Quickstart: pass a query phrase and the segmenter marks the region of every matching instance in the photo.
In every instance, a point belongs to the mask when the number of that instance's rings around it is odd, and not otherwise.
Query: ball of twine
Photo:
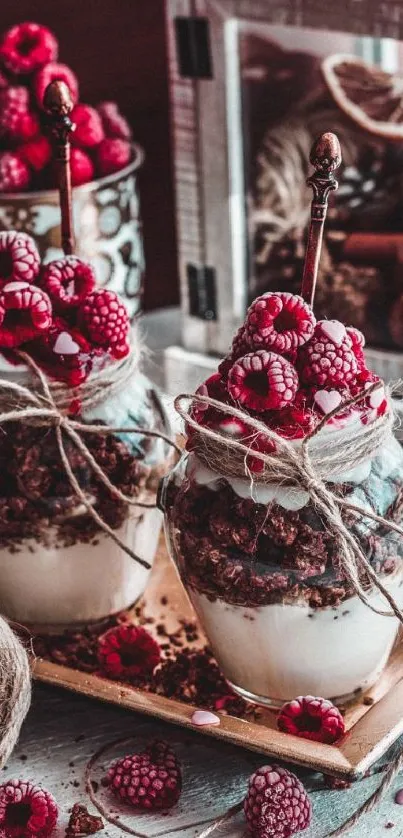
[[[21,642],[5,620],[0,616],[0,769],[6,763],[15,745],[19,735],[22,723],[29,709],[31,697],[31,677],[28,656]]]

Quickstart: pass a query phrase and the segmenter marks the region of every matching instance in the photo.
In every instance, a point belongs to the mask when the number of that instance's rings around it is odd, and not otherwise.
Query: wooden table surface
[[[184,786],[180,801],[168,815],[133,815],[118,804],[101,785],[98,792],[109,808],[123,820],[149,837],[195,838],[207,822],[244,797],[248,777],[256,767],[268,762],[265,758],[251,752],[217,742],[200,734],[142,717],[129,711],[47,686],[35,684],[33,702],[14,753],[2,771],[3,779],[20,777],[42,784],[52,792],[58,801],[61,813],[55,838],[61,838],[68,820],[68,811],[75,802],[85,802],[94,811],[86,797],[83,779],[85,765],[92,754],[105,744],[119,737],[133,736],[133,744],[124,749],[117,747],[102,761],[94,776],[99,782],[111,760],[131,751],[138,751],[145,742],[156,736],[168,739],[176,750],[183,766]],[[298,771],[305,784],[311,791],[314,813],[311,829],[300,834],[308,838],[322,838],[343,821],[371,794],[381,780],[379,775],[355,783],[348,789],[336,792],[325,789],[322,775],[311,775]],[[375,812],[365,817],[354,831],[350,832],[351,838],[374,838],[403,836],[403,807],[394,803],[395,791],[403,786],[402,773]],[[158,367],[158,352],[163,341],[167,343],[177,325],[176,311],[167,315],[167,328],[164,334],[164,316],[153,315],[145,328],[150,339],[158,331],[160,339],[154,343]],[[244,833],[243,820],[239,818],[216,835],[240,838]],[[120,828],[106,824],[104,835],[113,838],[123,833]],[[403,747],[402,741],[394,747]]]
[[[118,804],[106,788],[98,791],[109,810],[120,815],[121,819],[151,838],[166,836],[173,838],[195,838],[202,829],[202,824],[224,811],[244,796],[248,776],[258,766],[266,763],[267,759],[239,748],[218,743],[198,732],[186,731],[164,723],[154,721],[120,708],[95,701],[51,687],[35,684],[33,702],[16,749],[2,772],[3,778],[23,778],[42,784],[54,794],[60,806],[60,821],[54,838],[62,838],[68,819],[68,811],[75,802],[84,802],[94,811],[86,795],[84,785],[84,769],[90,756],[101,747],[119,737],[133,736],[133,743],[126,748],[116,747],[100,762],[99,770],[94,770],[94,778],[100,782],[110,761],[126,753],[135,752],[154,736],[163,737],[171,742],[182,762],[184,783],[181,799],[168,815],[132,815],[128,809]],[[355,783],[348,790],[330,791],[324,788],[323,777],[298,771],[304,783],[311,791],[314,813],[313,826],[302,834],[308,838],[322,838],[347,817],[375,788],[380,780],[379,775]],[[351,838],[374,838],[403,836],[403,807],[394,803],[394,794],[403,784],[401,774],[376,812],[366,816],[354,831],[350,832]],[[222,837],[241,838],[244,831],[241,817],[216,834]],[[117,827],[107,824],[103,835],[113,838],[124,833]],[[393,828],[386,828],[387,822],[393,822]]]

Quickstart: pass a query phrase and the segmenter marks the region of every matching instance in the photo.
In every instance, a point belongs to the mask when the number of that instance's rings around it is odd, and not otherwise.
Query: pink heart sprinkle
[[[314,397],[314,401],[323,413],[325,414],[329,413],[339,406],[342,400],[341,394],[335,390],[328,391],[324,390],[320,390],[315,393]]]
[[[320,326],[323,333],[334,343],[338,346],[341,344],[346,335],[346,330],[344,325],[340,322],[336,320],[324,320],[320,322]]]
[[[57,354],[69,355],[73,355],[78,353],[80,349],[79,345],[72,339],[71,335],[67,332],[61,332],[58,336],[53,348],[53,351]]]
[[[216,726],[220,725],[220,717],[211,712],[202,710],[196,710],[193,714],[191,718],[191,722],[197,726],[202,726],[211,725]]]
[[[403,788],[399,790],[398,790],[395,796],[395,803],[397,803],[399,805],[403,805]]]
[[[383,387],[380,387],[375,390],[369,395],[368,400],[370,407],[377,409],[381,405],[385,398],[385,392]]]

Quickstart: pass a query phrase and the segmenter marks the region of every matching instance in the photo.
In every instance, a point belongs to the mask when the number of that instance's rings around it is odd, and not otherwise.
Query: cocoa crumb
[[[90,815],[86,806],[77,803],[73,806],[66,832],[66,838],[72,838],[94,834],[104,828],[104,823],[101,817]]]
[[[375,703],[375,699],[370,696],[364,696],[362,704],[366,706],[371,706]]]

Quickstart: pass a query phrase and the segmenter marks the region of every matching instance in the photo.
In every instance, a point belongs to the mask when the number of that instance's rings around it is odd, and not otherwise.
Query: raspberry
[[[35,172],[39,172],[47,166],[51,160],[52,156],[52,148],[48,138],[42,135],[39,135],[28,142],[25,143],[18,148],[18,153],[21,159],[25,161]]]
[[[18,75],[27,75],[36,71],[44,65],[57,59],[58,45],[56,38],[50,30],[39,24],[31,22],[24,22],[14,26],[5,33],[0,48],[0,62],[12,73]]]
[[[97,111],[100,115],[105,133],[106,137],[119,138],[125,140],[130,140],[132,136],[132,132],[128,123],[120,112],[116,103],[114,102],[103,102],[99,104]]]
[[[344,720],[338,708],[328,700],[308,695],[304,697],[300,696],[284,704],[277,719],[278,728],[284,732],[315,741],[331,744],[341,738],[345,729]]]
[[[4,348],[11,348],[16,347],[35,338],[49,328],[52,320],[52,309],[50,300],[46,293],[37,287],[27,282],[12,281],[6,284],[0,292],[0,346]]]
[[[363,350],[365,345],[365,337],[361,331],[353,327],[347,327],[346,331],[351,341],[352,346],[352,350],[357,360],[359,369],[366,367],[366,362],[364,352]]]
[[[109,678],[130,680],[139,676],[152,673],[160,661],[161,655],[159,646],[150,634],[144,628],[129,624],[122,624],[109,630],[98,639],[98,659],[102,669]]]
[[[39,272],[40,264],[40,256],[35,241],[25,233],[12,230],[0,232],[0,285],[15,281],[35,282]]]
[[[249,439],[244,440],[251,451],[256,451],[263,454],[271,454],[275,449],[275,444],[269,437],[262,433],[255,434],[251,438],[251,432],[249,432]],[[257,457],[254,457],[253,454],[248,453],[246,457],[246,464],[250,471],[255,474],[261,474],[264,470],[265,466],[264,461]]]
[[[49,263],[43,267],[40,281],[40,285],[48,294],[54,307],[58,311],[73,309],[80,305],[93,290],[96,284],[95,275],[92,266],[75,256],[70,255]]]
[[[130,143],[122,139],[116,138],[105,138],[99,145],[96,150],[96,155],[98,171],[101,176],[105,176],[120,170],[128,165],[132,158],[132,149]]]
[[[160,741],[155,741],[142,752],[124,757],[109,768],[108,775],[111,791],[119,798],[135,808],[154,810],[169,809],[177,802],[181,794],[182,782],[181,771],[178,761],[174,752],[167,743]]]
[[[197,388],[195,395],[199,395],[208,397],[224,403],[228,403],[228,395],[219,373],[216,373],[211,376]],[[202,402],[194,401],[191,408],[191,415],[200,425],[211,425],[214,421],[218,422],[224,419],[225,413],[218,410]]]
[[[0,192],[7,193],[14,193],[21,192],[28,188],[31,176],[27,165],[18,153],[6,152],[0,152]]]
[[[75,145],[85,147],[83,148],[97,146],[104,139],[104,132],[101,119],[97,111],[91,106],[79,103],[75,106],[72,112],[71,117],[72,121],[75,125],[75,129],[72,135],[72,143]]]
[[[94,355],[92,348],[79,331],[71,328],[67,323],[60,318],[55,318],[45,334],[39,339],[33,341],[30,346],[30,351],[33,357],[49,376],[59,381],[63,381],[71,387],[77,387],[87,379],[93,368]]]
[[[273,352],[262,350],[242,356],[229,371],[227,388],[232,398],[251,410],[261,412],[272,409],[277,410],[292,402],[298,389],[298,376],[294,368],[287,360]]]
[[[73,186],[77,186],[91,181],[94,177],[94,166],[91,159],[85,152],[78,148],[73,147],[70,154],[71,180]]]
[[[358,370],[358,363],[352,348],[352,342],[343,324],[335,320],[331,321],[323,320],[317,323],[313,337],[300,351],[298,359],[298,366],[301,378],[305,383],[326,386],[346,387],[355,381]]]
[[[267,424],[275,430],[280,435],[287,439],[299,439],[304,437],[314,429],[319,420],[310,403],[307,394],[301,391],[296,394],[293,404],[287,406],[281,410],[273,414],[273,417],[267,417]]]
[[[56,824],[58,816],[58,808],[56,802],[50,792],[27,781],[19,780],[9,780],[0,786],[0,828],[1,834],[10,838],[46,838],[53,830]]]
[[[230,353],[223,359],[218,367],[218,371],[225,380],[230,369],[238,358],[250,352],[250,347],[247,338],[245,326],[241,325],[233,339]]]
[[[300,297],[287,292],[281,293],[269,293],[259,297],[253,302],[248,311],[245,326],[247,338],[252,349],[265,348],[274,350],[282,354],[291,354],[312,337],[316,321],[312,311],[306,302]]]
[[[10,87],[0,90],[0,137],[12,143],[22,142],[30,139],[38,133],[39,129],[39,121],[37,115],[31,111],[30,104],[29,93],[27,88],[21,86],[15,87]]]
[[[63,81],[68,86],[73,102],[77,102],[79,97],[79,90],[77,78],[73,72],[66,64],[51,62],[46,64],[35,75],[33,81],[33,90],[39,107],[43,109],[43,100],[46,89],[51,82],[56,81]]]
[[[79,310],[79,321],[85,332],[93,343],[110,350],[114,357],[122,357],[129,351],[128,338],[130,323],[126,308],[116,293],[110,290],[100,289],[89,294]]]
[[[293,833],[306,829],[310,823],[312,812],[310,800],[300,780],[288,770],[277,765],[265,765],[256,771],[249,779],[248,792],[244,804],[244,812],[248,825],[251,838],[289,838]]]

